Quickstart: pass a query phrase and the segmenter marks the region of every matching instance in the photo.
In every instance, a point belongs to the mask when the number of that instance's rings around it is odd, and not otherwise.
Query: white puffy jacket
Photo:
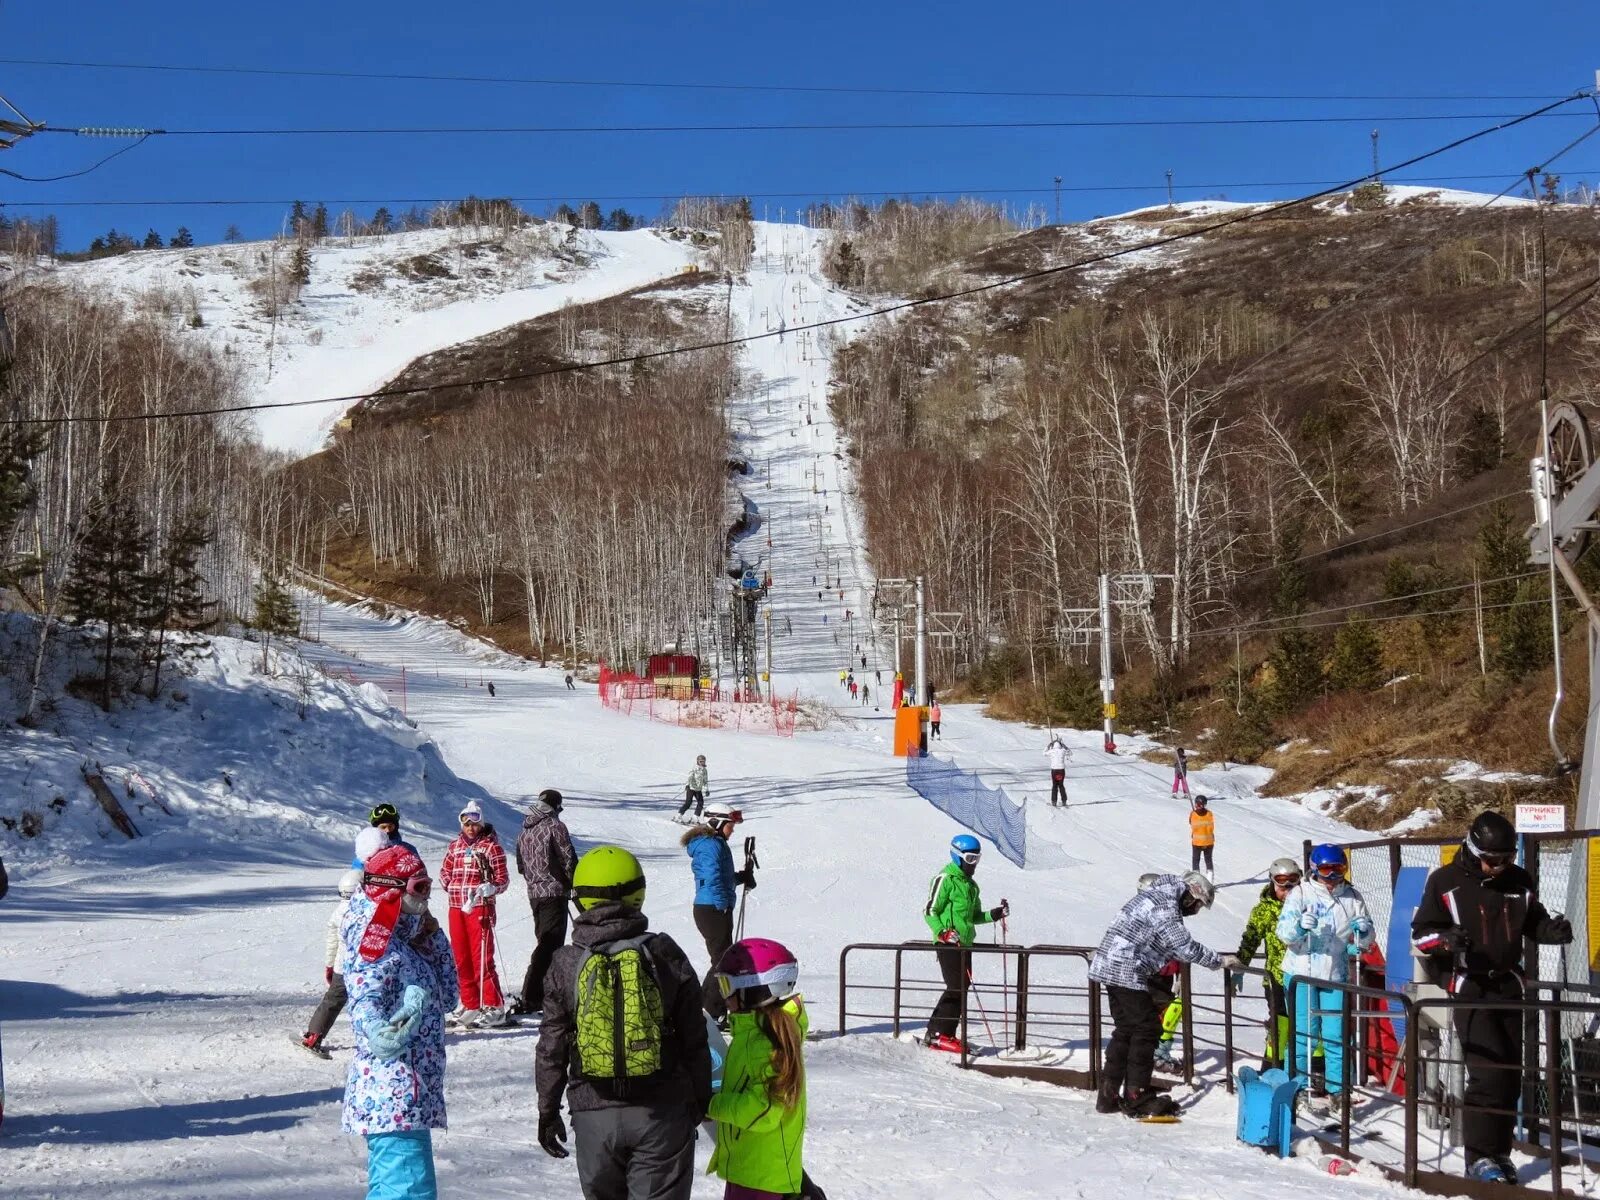
[[[1359,891],[1346,880],[1331,890],[1319,882],[1307,881],[1297,886],[1285,900],[1277,923],[1277,935],[1286,947],[1282,965],[1282,975],[1286,982],[1291,976],[1345,983],[1351,976],[1349,946],[1355,945],[1363,952],[1375,944],[1376,932],[1370,913]],[[1308,912],[1316,918],[1315,927],[1308,931],[1302,927],[1302,916]]]
[[[1064,744],[1057,740],[1050,743],[1045,750],[1051,770],[1064,770],[1071,756],[1071,752]]]

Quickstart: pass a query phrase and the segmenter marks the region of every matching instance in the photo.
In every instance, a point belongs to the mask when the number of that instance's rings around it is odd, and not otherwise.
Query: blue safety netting
[[[990,788],[973,772],[960,769],[954,763],[927,756],[908,756],[906,760],[906,783],[916,792],[936,807],[973,832],[990,841],[1004,857],[1020,867],[1026,867],[1026,826],[1023,805],[1012,800],[1002,788]]]

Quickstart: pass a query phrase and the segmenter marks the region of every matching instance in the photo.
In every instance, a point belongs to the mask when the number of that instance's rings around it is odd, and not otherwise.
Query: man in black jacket
[[[560,816],[565,801],[557,789],[544,789],[530,807],[516,844],[516,866],[525,880],[532,914],[536,942],[520,993],[513,1004],[513,1015],[542,1012],[544,1004],[544,981],[555,952],[565,942],[568,926],[567,905],[576,859],[569,832]]]
[[[1517,1002],[1524,997],[1523,939],[1561,946],[1573,941],[1572,924],[1563,916],[1549,914],[1536,895],[1531,875],[1515,863],[1517,836],[1509,820],[1497,813],[1486,810],[1476,818],[1455,860],[1431,873],[1412,922],[1413,945],[1426,957],[1434,979],[1458,999]],[[1457,1009],[1454,1019],[1467,1070],[1462,1126],[1468,1176],[1483,1180],[1515,1183],[1515,1169],[1509,1157],[1522,1069],[1523,1013],[1514,1009]]]

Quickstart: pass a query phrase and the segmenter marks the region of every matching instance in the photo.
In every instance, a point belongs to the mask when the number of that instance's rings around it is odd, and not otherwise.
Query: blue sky
[[[1593,84],[1600,53],[1600,4],[1564,0],[1510,9],[1502,3],[1186,3],[988,5],[944,2],[819,6],[733,3],[475,4],[448,19],[437,2],[237,4],[71,0],[51,5],[0,5],[0,58],[629,80],[995,90],[1316,94],[1558,95]],[[31,184],[0,176],[0,203],[112,200],[352,200],[363,218],[377,203],[475,194],[588,199],[654,214],[662,202],[629,196],[709,192],[805,194],[755,200],[769,216],[839,193],[952,189],[1052,209],[1051,177],[1063,176],[1062,217],[1071,220],[1162,201],[1167,168],[1184,198],[1256,199],[1297,194],[1285,181],[1342,179],[1369,167],[1369,123],[1333,125],[1011,130],[281,138],[155,138],[83,179]],[[0,91],[35,119],[55,124],[186,128],[873,121],[1073,120],[1522,112],[1536,105],[1524,100],[1205,101],[798,94],[334,80],[69,69],[0,63]],[[58,207],[66,247],[79,247],[105,228],[169,233],[181,223],[211,242],[231,223],[261,235],[281,224],[282,206],[162,207]],[[1542,120],[1453,153],[1410,174],[1501,176],[1463,185],[1492,192],[1586,128],[1580,116]],[[0,155],[0,167],[40,177],[83,168],[122,143],[43,134]],[[1423,151],[1488,122],[1405,123],[1378,121],[1385,163]],[[1600,135],[1561,163],[1566,180],[1600,178]],[[1145,190],[1073,192],[1070,188],[1131,184]]]

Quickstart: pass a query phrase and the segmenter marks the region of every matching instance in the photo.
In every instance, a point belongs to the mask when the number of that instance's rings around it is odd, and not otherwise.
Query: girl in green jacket
[[[716,1144],[707,1170],[726,1180],[724,1200],[791,1200],[810,1197],[825,1200],[803,1172],[806,1101],[802,1048],[808,1024],[801,996],[796,991],[799,964],[785,946],[767,939],[753,938],[734,943],[719,961],[714,979],[728,1007],[730,1040],[720,1088],[710,1104],[709,1117],[716,1122]]]

